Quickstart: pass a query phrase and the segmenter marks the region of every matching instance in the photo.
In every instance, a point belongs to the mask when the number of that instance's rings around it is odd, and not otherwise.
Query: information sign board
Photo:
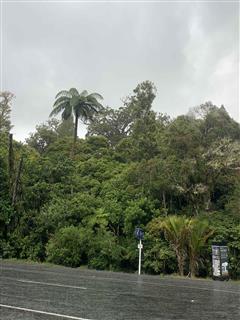
[[[213,245],[212,248],[212,263],[213,275],[213,279],[229,279],[228,264],[228,248],[227,246]]]

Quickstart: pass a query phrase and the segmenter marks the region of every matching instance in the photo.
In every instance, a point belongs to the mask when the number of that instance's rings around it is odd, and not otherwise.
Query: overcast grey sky
[[[117,108],[122,105],[121,99],[133,91],[137,84],[145,80],[152,80],[159,90],[154,105],[154,110],[168,114],[173,117],[187,112],[189,108],[210,100],[217,105],[224,104],[231,116],[239,121],[239,2],[167,2],[153,3],[143,2],[135,3],[117,2],[100,3],[66,2],[51,3],[27,2],[10,2],[4,1],[2,15],[3,39],[3,89],[13,92],[16,96],[12,112],[13,132],[16,139],[24,140],[36,125],[47,120],[56,94],[60,90],[75,87],[81,90],[85,89],[101,93],[104,97],[104,104]],[[80,130],[80,135],[84,135],[84,130]]]

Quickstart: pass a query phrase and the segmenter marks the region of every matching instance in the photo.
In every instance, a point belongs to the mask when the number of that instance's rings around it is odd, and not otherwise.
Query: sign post
[[[143,246],[142,243],[141,238],[138,245],[139,251],[139,260],[138,273],[140,276],[141,272],[141,254]]]
[[[135,231],[135,236],[139,241],[138,247],[139,251],[139,258],[138,273],[140,276],[141,272],[141,259],[142,261],[141,256],[143,247],[142,242],[144,235],[144,233],[142,229],[140,228],[136,228]]]

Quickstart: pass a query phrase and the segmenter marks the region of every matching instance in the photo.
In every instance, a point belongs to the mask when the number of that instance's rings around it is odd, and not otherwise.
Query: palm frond
[[[72,96],[72,98],[70,100],[70,104],[73,109],[78,108],[78,106],[80,106],[82,102],[80,97],[78,96]]]
[[[62,102],[66,102],[69,101],[70,98],[65,96],[60,96],[62,97],[57,98],[55,102],[54,103],[53,107],[55,107],[62,103]]]
[[[87,103],[85,105],[87,108],[87,110],[88,108],[91,113],[98,113],[99,109],[98,111],[98,108],[95,108],[97,107],[91,104]]]
[[[87,90],[83,90],[80,94],[80,96],[86,97],[87,95],[88,97],[88,91]]]
[[[65,107],[65,108],[62,114],[62,119],[65,120],[69,119],[71,117],[72,113],[72,109],[70,105],[71,104],[67,104]]]
[[[88,104],[94,106],[98,109],[102,109],[103,107],[97,100],[97,99],[90,95],[86,97],[87,101]]]
[[[79,109],[78,112],[79,118],[83,121],[85,121],[89,119],[90,117],[91,119],[91,116],[89,110],[85,107],[83,107]]]
[[[62,96],[71,97],[70,93],[68,92],[70,91],[64,90],[60,91],[56,96],[55,99],[56,99]]]
[[[99,93],[92,93],[88,95],[88,97],[92,97],[96,99],[103,100],[102,94],[101,96]]]
[[[54,108],[50,114],[50,117],[58,115],[59,113],[65,109],[66,105],[66,103],[61,103],[63,104],[60,104]]]
[[[79,93],[77,89],[75,88],[71,88],[69,91],[69,92],[71,95],[72,96],[79,96]]]

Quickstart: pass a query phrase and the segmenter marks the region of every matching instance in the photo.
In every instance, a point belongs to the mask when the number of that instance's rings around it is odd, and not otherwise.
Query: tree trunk
[[[77,139],[78,125],[78,117],[76,114],[75,118],[74,129],[74,137],[73,144],[71,152],[71,157],[73,157],[75,152],[75,148]]]
[[[184,258],[182,254],[178,252],[176,252],[178,265],[179,272],[180,276],[184,276]]]
[[[172,211],[173,206],[173,202],[172,195],[170,197],[170,209],[169,207],[170,211]]]
[[[8,164],[9,182],[9,192],[10,196],[12,195],[13,179],[14,164],[13,151],[13,134],[10,133],[9,136],[9,141],[8,158]]]
[[[76,114],[75,118],[74,133],[74,146],[75,144],[77,139],[78,125],[78,117]]]
[[[195,277],[196,275],[196,267],[195,263],[194,258],[191,258],[190,256],[190,275],[191,277]]]
[[[16,202],[16,201],[18,190],[20,180],[21,170],[22,172],[23,160],[23,155],[20,160],[18,168],[16,177],[15,182],[13,188],[12,201],[12,205],[15,206]]]
[[[162,197],[163,205],[164,209],[166,209],[166,195],[164,190],[162,193]]]

